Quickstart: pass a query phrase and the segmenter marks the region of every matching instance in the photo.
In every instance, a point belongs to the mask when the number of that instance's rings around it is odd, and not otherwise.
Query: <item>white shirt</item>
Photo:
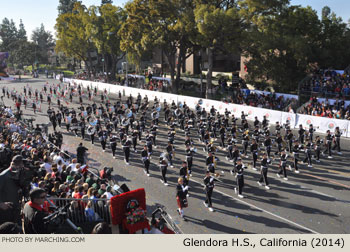
[[[50,168],[52,168],[51,164],[47,163],[45,163],[42,165],[40,166],[45,169],[47,173],[52,173],[52,169]]]
[[[57,155],[53,157],[53,160],[57,165],[60,159],[62,161],[62,165],[68,165],[69,163],[64,160],[60,155]]]
[[[76,166],[76,164],[72,163],[73,164],[69,164],[69,167],[68,165],[67,169],[70,168],[71,168],[71,171],[75,171],[73,172],[77,171]]]
[[[103,195],[103,196],[106,195],[107,199],[111,199],[113,196],[111,193],[106,191]]]

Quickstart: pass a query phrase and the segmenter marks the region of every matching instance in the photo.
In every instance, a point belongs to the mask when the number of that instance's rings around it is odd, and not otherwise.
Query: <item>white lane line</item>
[[[243,204],[247,205],[251,207],[259,210],[275,217],[291,224],[298,227],[311,232],[312,233],[317,234],[321,234],[318,232],[313,230],[302,225],[287,219],[281,216],[275,214],[269,211],[259,207],[255,205],[244,201],[234,197],[219,190],[215,189],[215,191],[235,200]],[[203,186],[205,185],[193,179],[190,180],[193,181]]]

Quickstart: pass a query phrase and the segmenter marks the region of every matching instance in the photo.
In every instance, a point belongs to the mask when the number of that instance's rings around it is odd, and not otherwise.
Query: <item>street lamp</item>
[[[203,94],[203,82],[202,67],[202,60],[201,49],[199,52],[199,61],[200,71],[200,75],[201,91],[201,98]]]
[[[125,63],[126,69],[126,86],[128,86],[128,75],[127,77],[128,73],[128,64],[127,55],[127,51],[125,55],[126,57],[126,65]]]

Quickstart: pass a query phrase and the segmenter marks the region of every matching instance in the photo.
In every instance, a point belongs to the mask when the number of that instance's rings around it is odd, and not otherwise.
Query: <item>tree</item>
[[[252,82],[260,81],[265,82],[269,82],[275,85],[275,89],[284,92],[296,90],[299,81],[303,79],[308,71],[318,62],[318,56],[320,52],[319,40],[320,28],[320,23],[316,11],[312,10],[311,7],[303,8],[299,6],[288,6],[289,1],[266,1],[265,5],[261,4],[261,1],[255,0],[246,0],[241,2],[241,14],[249,25],[248,29],[246,29],[245,38],[242,44],[243,53],[249,59],[245,62],[248,72],[248,80]]]
[[[327,68],[331,67],[339,69],[345,69],[349,64],[350,50],[348,46],[350,42],[349,37],[349,29],[346,23],[339,17],[337,17],[335,13],[327,6],[325,6],[322,10],[321,30],[320,35],[321,50],[320,54],[319,65],[322,68]]]
[[[206,97],[208,98],[213,94],[211,93],[212,87],[212,80],[213,60],[215,52],[228,53],[238,53],[240,50],[240,44],[242,25],[237,6],[231,1],[202,1],[198,1],[195,10],[195,18],[199,34],[199,39],[201,47],[207,49],[208,59],[207,87],[206,92]]]
[[[85,6],[79,2],[76,3],[72,13],[67,13],[59,15],[56,21],[55,28],[57,32],[56,51],[65,53],[69,57],[73,57],[84,62],[88,70],[88,74],[90,74],[92,69],[92,65],[91,52],[95,49],[93,43],[91,39],[88,35],[86,31],[86,21],[88,18],[88,14]]]
[[[81,3],[81,1],[73,0],[59,0],[58,10],[58,14],[60,15],[68,13],[72,13],[73,10],[75,5],[77,2]]]
[[[16,41],[18,32],[15,24],[13,20],[12,19],[10,20],[6,18],[4,18],[0,26],[0,38],[2,42],[0,48],[1,49],[0,51],[11,52],[11,51],[13,48],[13,43]]]
[[[330,7],[326,6],[325,5],[322,9],[322,20],[329,18],[330,13],[331,15],[331,11]]]
[[[34,30],[31,37],[32,41],[36,44],[36,55],[37,61],[43,64],[47,64],[49,62],[48,58],[49,58],[48,52],[49,53],[50,48],[54,46],[55,44],[53,38],[53,37],[50,31],[46,31],[44,26],[45,25],[41,24],[41,27]]]
[[[116,78],[116,66],[119,60],[121,60],[125,54],[123,54],[120,48],[120,41],[121,39],[118,33],[122,25],[126,18],[126,14],[123,9],[113,5],[109,3],[107,3],[99,7],[93,6],[89,7],[89,12],[86,16],[85,22],[86,26],[85,29],[86,33],[91,39],[94,44],[98,50],[99,53],[103,55],[105,64],[107,65],[106,73],[112,73],[107,75],[108,80]]]
[[[15,48],[16,49],[11,52],[11,56],[13,60],[13,61],[19,68],[23,68],[23,66],[34,65],[36,58],[36,56],[35,51],[37,46],[35,43],[24,40],[17,40],[14,44]]]
[[[107,4],[113,4],[113,0],[102,0],[101,2],[101,6]]]
[[[155,48],[160,48],[166,57],[169,64],[170,72],[172,83],[172,92],[177,94],[181,65],[189,49],[189,42],[191,41],[188,37],[190,31],[195,29],[190,28],[191,23],[186,20],[194,15],[187,15],[193,10],[191,1],[181,0],[136,0],[128,3],[125,7],[128,17],[121,30],[122,38],[121,47],[129,53],[133,53],[135,59],[141,59],[141,56],[148,50],[152,50]],[[179,49],[178,62],[178,73],[175,81],[176,63],[176,55]],[[194,28],[194,20],[192,23]]]
[[[152,52],[153,49],[152,42],[148,37],[144,36],[146,31],[150,30],[150,22],[146,21],[148,17],[148,13],[150,12],[149,5],[145,4],[143,0],[135,0],[132,2],[130,2],[125,5],[125,10],[127,14],[127,18],[118,32],[121,38],[120,46],[122,51],[127,52],[128,59],[134,64],[139,71],[141,64],[141,59],[146,56],[148,52]]]
[[[17,39],[23,41],[27,41],[27,35],[24,25],[22,21],[22,19],[20,19],[19,29],[17,35]]]

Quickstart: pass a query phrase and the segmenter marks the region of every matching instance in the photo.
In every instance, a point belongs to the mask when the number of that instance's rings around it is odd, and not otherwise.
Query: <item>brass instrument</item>
[[[87,131],[87,134],[91,136],[92,135],[95,133],[96,129],[94,126],[89,126],[86,131]]]

